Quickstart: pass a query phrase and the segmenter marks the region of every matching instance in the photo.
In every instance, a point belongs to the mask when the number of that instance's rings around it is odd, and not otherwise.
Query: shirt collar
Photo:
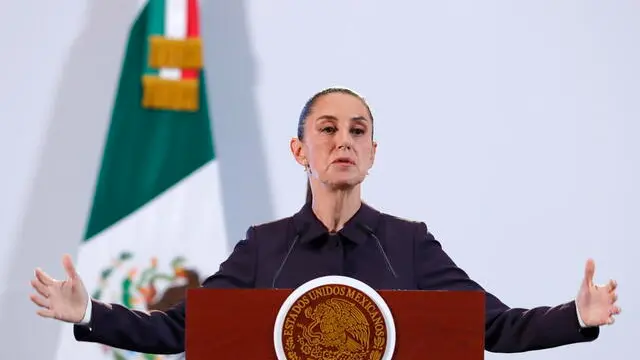
[[[351,219],[346,222],[343,228],[338,233],[344,237],[357,244],[363,244],[370,236],[370,232],[375,230],[378,224],[380,212],[362,202],[361,206]],[[308,243],[320,238],[325,238],[328,234],[328,230],[316,216],[313,211],[310,203],[306,203],[293,217],[294,224],[297,232],[300,236],[299,242],[304,243]]]

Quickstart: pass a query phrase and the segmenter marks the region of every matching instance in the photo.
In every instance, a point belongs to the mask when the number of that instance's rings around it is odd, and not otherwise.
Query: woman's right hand
[[[76,272],[70,256],[65,254],[62,261],[64,268],[67,274],[67,278],[65,281],[53,279],[39,268],[35,270],[35,278],[31,280],[31,284],[38,294],[31,294],[30,298],[39,308],[37,314],[46,318],[52,318],[63,321],[73,323],[80,323],[84,316],[89,300],[87,292],[82,281]]]

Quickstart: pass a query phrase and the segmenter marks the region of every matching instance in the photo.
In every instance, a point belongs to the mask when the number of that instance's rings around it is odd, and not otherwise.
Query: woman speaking
[[[341,275],[357,279],[376,289],[437,290],[484,290],[450,259],[424,223],[404,220],[378,211],[361,201],[361,185],[374,163],[377,145],[373,139],[374,119],[366,101],[353,91],[342,88],[330,88],[317,93],[304,106],[298,121],[297,137],[291,140],[290,147],[293,158],[308,174],[308,199],[298,212],[289,217],[249,228],[245,239],[237,244],[228,259],[221,264],[219,271],[206,279],[201,286],[209,288],[295,288],[308,281],[326,275]],[[68,277],[65,281],[53,279],[40,269],[36,269],[31,300],[39,307],[38,314],[44,317],[74,323],[74,336],[79,341],[94,342],[138,352],[160,354],[184,352],[185,304],[181,303],[167,311],[146,313],[91,299],[69,257],[65,256],[62,261]],[[611,324],[620,310],[617,306],[616,284],[613,280],[604,286],[593,285],[594,263],[589,259],[575,299],[559,305],[529,309],[511,308],[486,291],[485,347],[487,351],[507,353],[535,350],[594,340],[599,335],[599,326]]]

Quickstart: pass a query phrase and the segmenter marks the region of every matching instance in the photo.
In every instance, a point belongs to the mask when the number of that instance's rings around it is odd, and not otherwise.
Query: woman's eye
[[[365,132],[365,130],[361,128],[354,128],[353,130],[352,128],[352,133],[358,135],[363,135]]]
[[[330,133],[334,133],[336,130],[336,128],[331,126],[326,126],[328,127],[323,127],[321,131],[323,132]]]

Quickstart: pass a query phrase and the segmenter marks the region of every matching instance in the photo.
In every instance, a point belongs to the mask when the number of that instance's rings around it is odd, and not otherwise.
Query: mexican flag
[[[182,299],[187,288],[198,286],[205,277],[216,271],[229,252],[223,220],[217,163],[207,100],[199,25],[198,0],[149,0],[143,3],[132,24],[112,109],[111,118],[92,203],[87,218],[86,234],[79,250],[76,262],[79,273],[92,296],[103,301],[119,303],[132,308],[147,310],[163,310]],[[79,343],[74,340],[71,326],[64,325],[57,356],[58,360],[77,359],[167,359],[172,357],[132,353],[95,344]]]

